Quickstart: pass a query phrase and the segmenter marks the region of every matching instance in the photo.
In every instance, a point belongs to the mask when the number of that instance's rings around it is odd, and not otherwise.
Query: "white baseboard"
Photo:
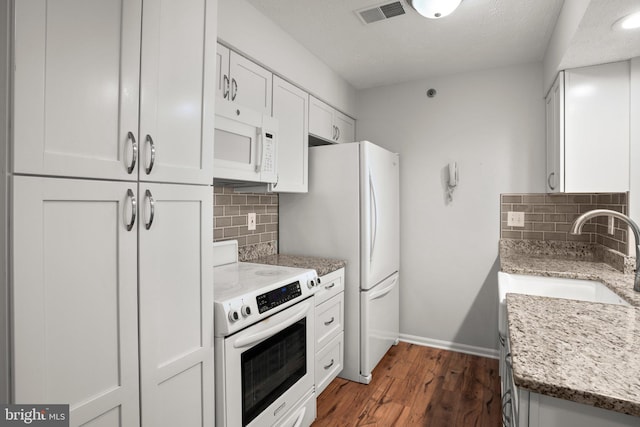
[[[464,353],[484,357],[496,359],[500,358],[498,350],[491,348],[486,348],[451,342],[410,335],[404,334],[400,334],[400,340],[410,343],[420,345],[442,349]]]

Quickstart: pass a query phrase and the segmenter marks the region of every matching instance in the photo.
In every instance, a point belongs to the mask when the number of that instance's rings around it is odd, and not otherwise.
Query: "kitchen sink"
[[[585,301],[624,305],[631,305],[602,283],[595,281],[561,278],[513,274],[498,272],[499,294],[499,331],[502,336],[506,336],[507,332],[506,303],[506,293],[515,293]]]

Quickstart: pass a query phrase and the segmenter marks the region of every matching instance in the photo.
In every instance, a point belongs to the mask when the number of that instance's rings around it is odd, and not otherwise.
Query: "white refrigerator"
[[[367,141],[313,147],[309,147],[309,193],[280,194],[279,223],[280,253],[338,258],[346,261],[344,323],[344,367],[340,377],[367,384],[371,381],[372,370],[392,345],[397,344],[399,336],[399,155]]]

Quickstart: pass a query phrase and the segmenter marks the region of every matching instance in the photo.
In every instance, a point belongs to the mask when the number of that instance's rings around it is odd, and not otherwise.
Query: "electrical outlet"
[[[248,213],[248,230],[251,231],[257,230],[256,229],[256,213]]]
[[[507,224],[508,226],[517,227],[524,227],[524,212],[517,212],[509,211],[507,215]]]

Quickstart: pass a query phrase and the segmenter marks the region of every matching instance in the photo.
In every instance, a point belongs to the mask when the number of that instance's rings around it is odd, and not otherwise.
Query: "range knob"
[[[229,312],[228,317],[231,323],[238,321],[240,319],[240,315],[237,309],[231,309]]]
[[[247,305],[243,305],[241,308],[241,313],[243,317],[247,317],[247,316],[251,315],[252,311],[251,312],[251,307]]]
[[[310,289],[316,286],[316,279],[312,279],[308,281],[308,288]]]

